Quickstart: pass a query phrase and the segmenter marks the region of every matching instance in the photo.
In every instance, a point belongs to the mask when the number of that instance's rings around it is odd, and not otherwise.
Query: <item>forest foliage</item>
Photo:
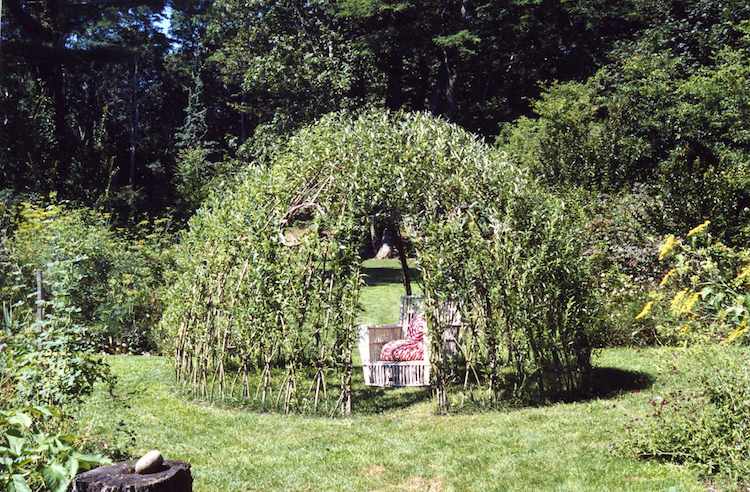
[[[685,166],[703,130],[714,124],[709,140],[742,119],[742,90],[731,86],[747,63],[742,44],[742,21],[749,19],[748,8],[743,1],[720,2],[715,0],[606,2],[510,1],[319,0],[301,3],[292,1],[122,1],[95,7],[70,7],[56,11],[55,2],[6,1],[2,18],[0,171],[5,187],[21,192],[58,192],[59,197],[111,210],[119,220],[174,209],[179,217],[187,218],[203,195],[192,181],[239,170],[250,162],[264,162],[278,139],[329,112],[379,106],[394,110],[430,111],[490,139],[498,134],[499,125],[537,112],[546,126],[564,125],[569,118],[584,118],[573,131],[582,132],[587,124],[603,127],[579,144],[589,166],[577,180],[584,183],[600,175],[606,185],[650,178],[650,167]],[[705,143],[719,161],[742,161],[741,134],[735,142]],[[542,175],[567,178],[563,169],[545,167],[554,156],[541,156]],[[712,211],[721,204],[685,204],[686,211]],[[575,135],[551,134],[547,138],[561,138],[557,148],[566,148]],[[739,113],[714,116],[734,101],[740,104]],[[737,196],[741,180],[731,183],[729,200]],[[539,104],[533,101],[544,91],[550,93]],[[592,96],[573,96],[575,92],[590,91]],[[638,121],[650,122],[648,127],[635,128]]]

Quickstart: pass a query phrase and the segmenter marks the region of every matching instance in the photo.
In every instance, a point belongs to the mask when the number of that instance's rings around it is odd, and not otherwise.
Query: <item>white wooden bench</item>
[[[379,360],[380,354],[384,345],[391,341],[407,338],[407,328],[412,318],[421,311],[421,296],[403,296],[401,304],[400,323],[381,325],[360,325],[358,346],[362,364],[365,384],[369,386],[390,387],[409,387],[430,386],[430,334],[428,329],[424,334],[424,355],[422,360],[397,362]],[[455,352],[460,320],[456,320],[443,335],[444,344],[447,350]]]

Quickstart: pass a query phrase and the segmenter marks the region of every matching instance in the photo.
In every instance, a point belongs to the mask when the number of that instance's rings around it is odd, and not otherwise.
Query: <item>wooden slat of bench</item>
[[[362,365],[363,369],[366,385],[386,387],[416,387],[429,385],[429,375],[430,369],[429,364],[424,361],[394,362],[388,362],[381,361]]]

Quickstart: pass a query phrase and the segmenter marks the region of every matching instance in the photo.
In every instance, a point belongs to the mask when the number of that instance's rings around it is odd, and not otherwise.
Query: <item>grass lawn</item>
[[[399,262],[395,260],[373,260],[364,261],[365,284],[366,286],[360,296],[364,311],[361,317],[361,322],[369,324],[384,324],[397,322],[399,318],[400,297],[404,295],[404,289],[402,283],[402,275]],[[414,269],[414,265],[410,260],[409,264],[413,294],[421,293],[419,282],[420,278],[418,270]]]
[[[182,459],[192,463],[196,491],[301,490],[706,490],[692,468],[634,460],[612,453],[610,446],[621,439],[632,416],[648,411],[650,397],[685,384],[685,376],[673,370],[671,361],[681,353],[672,349],[612,349],[596,355],[602,397],[588,401],[531,408],[444,417],[432,416],[432,405],[424,392],[409,390],[367,390],[374,400],[383,402],[381,413],[365,412],[346,419],[259,414],[187,401],[174,392],[169,362],[163,357],[116,356],[109,359],[119,379],[114,398],[102,389],[82,408],[82,420],[93,430],[107,434],[122,423],[136,435],[129,451],[135,454],[157,447],[169,458]],[[399,288],[390,271],[378,271],[368,279],[363,319],[374,322],[392,321],[397,317]],[[372,265],[371,269],[392,270],[390,263]]]

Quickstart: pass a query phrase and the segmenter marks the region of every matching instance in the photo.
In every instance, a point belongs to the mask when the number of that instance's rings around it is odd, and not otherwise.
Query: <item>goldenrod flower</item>
[[[710,224],[710,220],[709,222],[708,220],[703,223],[695,227],[688,232],[687,237],[689,238],[698,235],[702,233],[707,229]]]
[[[700,293],[692,292],[683,305],[684,311],[682,312],[687,313],[691,312],[697,303],[700,298]]]
[[[700,296],[700,293],[692,293],[687,289],[678,292],[672,300],[671,302],[670,309],[673,315],[678,316],[684,314],[690,313],[698,301]]]
[[[662,260],[668,256],[679,242],[674,235],[670,234],[670,235],[666,237],[664,243],[661,245],[659,253],[659,260]]]
[[[666,273],[662,279],[659,284],[660,287],[663,287],[667,285],[669,281],[674,275],[676,273],[676,269],[672,268],[674,269],[671,269]]]
[[[727,344],[732,342],[738,338],[744,335],[748,330],[748,324],[747,319],[740,324],[738,328],[729,334],[726,339],[724,339],[722,343],[726,343]]]
[[[684,301],[684,299],[687,294],[687,289],[680,291],[674,296],[671,302],[670,306],[670,310],[673,314],[677,314],[681,311],[681,307]]]
[[[641,311],[635,318],[636,320],[640,320],[646,318],[650,313],[653,307],[654,303],[654,301],[648,301],[644,306]]]

